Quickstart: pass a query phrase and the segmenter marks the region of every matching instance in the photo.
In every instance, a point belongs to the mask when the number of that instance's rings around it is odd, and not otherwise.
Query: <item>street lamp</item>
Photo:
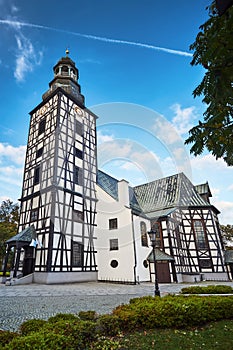
[[[159,224],[156,222],[148,233],[151,241],[151,245],[153,249],[153,259],[154,265],[155,283],[155,288],[154,295],[160,297],[160,292],[158,282],[157,268],[155,252],[156,243],[158,242],[157,237],[159,237]]]

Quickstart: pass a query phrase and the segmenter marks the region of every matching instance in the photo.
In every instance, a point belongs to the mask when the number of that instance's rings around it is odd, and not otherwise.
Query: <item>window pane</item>
[[[40,167],[37,167],[34,172],[34,184],[38,184],[39,183],[40,175]]]
[[[115,219],[109,219],[109,228],[110,230],[115,229],[117,229],[118,225],[117,224],[117,218],[113,218]]]
[[[140,224],[141,232],[141,242],[142,246],[144,246],[148,247],[148,243],[147,230],[145,222],[141,222]]]
[[[118,250],[119,249],[118,244],[118,239],[110,239],[110,250]]]
[[[72,247],[73,245],[72,258],[72,266],[81,267],[83,266],[83,257],[84,249],[83,244],[79,243],[80,242],[75,242],[73,241]]]
[[[44,117],[44,119],[40,121],[39,125],[39,129],[38,133],[39,135],[43,133],[44,132],[45,132],[46,119]]]
[[[204,229],[203,224],[204,223],[200,220],[194,220],[193,224],[195,233],[196,239],[197,248],[200,249],[206,249],[208,248],[208,244],[207,243]]]

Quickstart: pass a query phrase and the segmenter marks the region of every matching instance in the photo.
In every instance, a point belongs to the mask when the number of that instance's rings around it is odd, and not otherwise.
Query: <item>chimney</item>
[[[120,203],[125,206],[129,207],[129,186],[128,188],[129,183],[126,180],[122,179],[123,180],[118,181],[118,198]]]

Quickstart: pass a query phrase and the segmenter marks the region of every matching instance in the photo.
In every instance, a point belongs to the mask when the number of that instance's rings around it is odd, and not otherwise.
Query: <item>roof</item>
[[[227,264],[233,264],[233,250],[226,250],[225,252],[224,250],[224,256],[226,265]]]
[[[160,179],[141,185],[134,187],[129,187],[129,197],[131,209],[137,214],[143,214],[150,219],[152,219],[167,216],[179,207],[191,207],[193,206],[210,207],[210,203],[203,198],[200,193],[204,191],[209,190],[209,186],[208,183],[198,186],[200,194],[196,189],[196,188],[187,177],[182,173],[181,173]],[[97,180],[97,184],[107,193],[116,200],[118,200],[118,180],[98,169]]]
[[[159,248],[155,248],[155,260],[158,261],[174,261],[174,258],[169,255],[163,251],[162,252]],[[148,260],[151,262],[155,261],[154,260],[153,255],[153,250],[152,250],[149,255],[147,259]]]
[[[36,233],[34,225],[31,226],[26,228],[22,231],[9,239],[5,242],[8,244],[10,243],[23,242],[29,242],[29,243],[34,239],[36,238]]]
[[[118,200],[118,180],[100,170],[98,170],[97,175],[97,183],[99,186],[100,187],[112,197],[116,200]]]
[[[194,186],[190,181],[183,173],[180,173],[175,175],[164,178],[142,185],[134,187],[134,191],[139,204],[143,211],[148,215],[148,213],[153,213],[157,216],[156,212],[166,209],[170,209],[178,207],[203,206],[210,206],[210,204],[201,197],[201,196],[196,190]]]
[[[208,182],[205,182],[207,183],[196,185],[194,186],[196,191],[201,195],[205,195],[206,194],[210,197],[212,197],[212,192],[211,194],[210,188]]]

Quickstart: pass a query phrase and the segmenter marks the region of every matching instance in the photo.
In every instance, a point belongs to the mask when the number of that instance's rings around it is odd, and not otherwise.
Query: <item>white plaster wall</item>
[[[120,202],[116,201],[98,186],[97,187],[97,196],[98,200],[97,207],[97,226],[96,233],[97,239],[96,243],[97,253],[98,279],[101,280],[110,280],[134,282],[134,256],[133,237],[131,217],[131,209],[127,208]],[[109,239],[118,239],[119,250],[110,250]],[[109,220],[114,218],[118,218],[118,229],[109,230]],[[112,260],[117,260],[118,265],[115,269],[110,264]]]

